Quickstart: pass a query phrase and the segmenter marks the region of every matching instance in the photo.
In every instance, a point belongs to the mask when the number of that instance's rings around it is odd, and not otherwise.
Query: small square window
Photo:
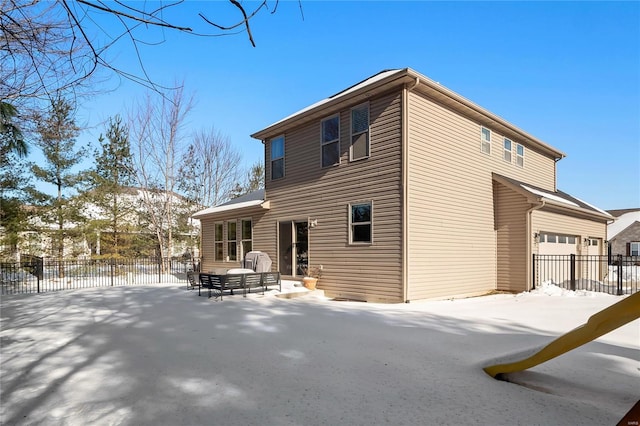
[[[481,130],[481,150],[483,153],[490,154],[491,150],[491,132],[489,129],[482,127]]]

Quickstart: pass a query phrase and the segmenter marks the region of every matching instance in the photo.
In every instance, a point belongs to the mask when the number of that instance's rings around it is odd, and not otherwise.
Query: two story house
[[[532,253],[602,254],[609,214],[556,189],[556,164],[565,154],[410,68],[383,71],[355,85],[283,119],[251,135],[263,142],[265,155],[265,190],[202,211],[193,216],[202,221],[202,271],[236,267],[245,252],[252,249],[267,252],[283,276],[300,279],[307,264],[323,269],[319,287],[329,296],[376,302],[407,302],[420,299],[471,296],[494,290],[525,291],[531,286]]]

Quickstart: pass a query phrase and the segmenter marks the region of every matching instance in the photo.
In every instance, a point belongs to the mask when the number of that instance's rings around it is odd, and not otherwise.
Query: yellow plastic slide
[[[640,317],[640,291],[591,316],[586,323],[559,337],[532,355],[517,361],[489,366],[484,368],[485,372],[494,378],[499,375],[526,370],[556,357],[576,348],[618,328]]]

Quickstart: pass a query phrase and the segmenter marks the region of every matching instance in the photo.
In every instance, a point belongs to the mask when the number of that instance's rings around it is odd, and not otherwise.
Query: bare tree
[[[193,140],[182,158],[179,176],[179,189],[193,202],[195,207],[210,206],[219,204],[231,198],[240,174],[240,155],[233,147],[229,139],[213,127],[208,130],[201,130],[194,135]]]
[[[263,9],[276,13],[278,1],[259,1],[250,10],[239,0],[229,0],[229,3],[199,2],[200,12],[190,16],[185,1],[179,0],[168,2],[148,2],[88,0],[58,0],[47,2],[35,0],[0,0],[0,89],[0,100],[20,98],[51,98],[51,94],[75,90],[99,69],[105,69],[158,91],[163,89],[148,74],[140,54],[142,46],[162,43],[167,31],[197,36],[212,37],[246,32],[251,44],[255,45],[249,22]],[[139,68],[135,70],[116,68],[107,53],[123,42],[139,56]],[[229,24],[222,24],[219,13],[229,13],[221,6],[226,6],[237,17]],[[106,20],[112,21],[105,25]]]
[[[135,178],[141,188],[141,200],[150,225],[158,241],[159,255],[163,258],[171,256],[173,245],[173,229],[175,225],[176,210],[175,206],[177,183],[177,163],[181,157],[186,141],[184,133],[185,120],[193,105],[193,98],[185,96],[183,86],[179,85],[177,90],[171,92],[171,98],[152,98],[150,93],[130,116],[129,126],[135,166]]]

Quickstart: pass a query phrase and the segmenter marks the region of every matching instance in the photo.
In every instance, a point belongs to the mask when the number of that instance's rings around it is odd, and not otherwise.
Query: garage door
[[[578,248],[577,244],[579,240],[576,236],[572,236],[552,233],[540,233],[539,248],[538,254],[543,255],[563,255],[578,254]]]
[[[568,281],[570,277],[571,260],[569,255],[578,253],[578,237],[552,233],[540,233],[538,254],[544,256],[540,258],[538,265],[538,273],[540,282],[549,282],[566,287]]]

